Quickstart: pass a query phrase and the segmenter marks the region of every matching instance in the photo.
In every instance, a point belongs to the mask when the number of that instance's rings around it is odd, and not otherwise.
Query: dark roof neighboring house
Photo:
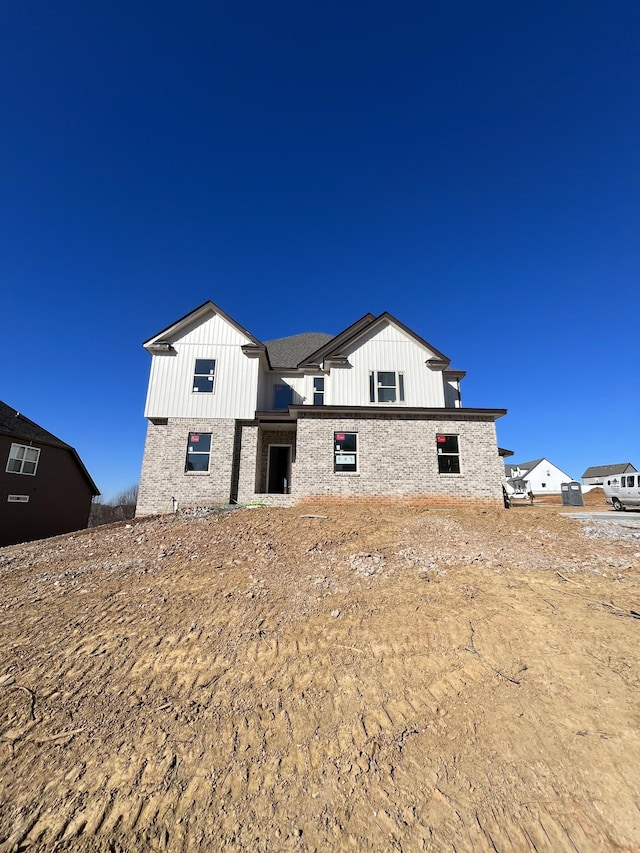
[[[623,474],[629,470],[636,471],[636,469],[630,462],[607,465],[593,466],[586,469],[582,475],[583,478],[603,477],[618,474]]]
[[[265,342],[270,365],[274,368],[294,369],[309,356],[329,341],[333,339],[332,335],[319,332],[308,332]]]
[[[527,462],[517,463],[505,463],[505,471],[508,477],[511,477],[511,469],[520,469],[521,471],[528,472],[534,469],[539,464],[544,461],[544,457]]]
[[[90,476],[82,461],[74,448],[0,400],[0,433],[21,440],[43,444],[68,450],[74,458],[82,472],[95,496],[101,493]]]

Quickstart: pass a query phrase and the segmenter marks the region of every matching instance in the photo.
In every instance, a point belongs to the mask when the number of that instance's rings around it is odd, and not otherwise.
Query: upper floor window
[[[185,467],[186,472],[194,471],[201,472],[208,472],[210,464],[211,434],[195,433],[189,433],[187,453]]]
[[[28,446],[17,444],[12,444],[10,450],[6,470],[6,472],[30,475],[35,475],[39,461],[40,449]]]
[[[276,410],[285,409],[293,402],[293,389],[288,385],[284,383],[277,383],[274,387],[274,407]]]
[[[334,435],[334,471],[339,472],[357,472],[357,433],[349,432],[342,433],[337,431]]]
[[[324,405],[325,385],[325,377],[314,377],[313,382],[313,405]]]
[[[405,401],[404,380],[404,376],[402,372],[388,371],[371,371],[369,377],[370,403],[392,403]]]
[[[457,435],[451,435],[437,434],[436,439],[438,466],[439,473],[460,474],[460,463],[458,437]]]
[[[208,393],[213,393],[215,382],[215,367],[216,363],[215,359],[196,359],[193,382],[193,392]]]

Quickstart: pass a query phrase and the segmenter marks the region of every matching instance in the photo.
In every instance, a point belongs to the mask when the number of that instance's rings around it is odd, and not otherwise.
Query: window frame
[[[334,473],[343,474],[355,474],[359,473],[359,463],[358,434],[356,431],[342,430],[334,431],[333,438],[333,469]],[[345,440],[347,436],[354,436],[354,450],[344,450],[339,446],[338,441],[342,444]],[[349,463],[338,462],[338,456],[354,456],[354,461]],[[354,467],[337,467],[340,465],[348,465]]]
[[[198,475],[209,474],[211,469],[211,447],[212,433],[189,431],[188,435],[187,448],[185,459],[184,473],[187,475]],[[207,456],[207,465],[206,469],[193,468],[189,468],[190,458],[194,456],[199,457]],[[195,444],[199,443],[201,436],[207,436],[209,440],[207,451],[196,451],[189,449]],[[198,436],[198,442],[193,441],[193,436]]]
[[[371,370],[369,373],[369,403],[375,405],[404,405],[406,402],[404,376],[404,371],[394,370]],[[380,400],[380,391],[387,391],[391,389],[395,390],[395,400]],[[382,385],[379,378],[381,374],[393,374],[394,378],[394,384],[390,385],[386,384]]]
[[[40,458],[41,449],[32,445],[25,445],[17,443],[12,443],[10,448],[5,471],[7,473],[29,476],[36,476]],[[10,467],[12,461],[20,463],[20,470],[15,470]],[[25,464],[34,464],[34,471],[24,471]],[[27,451],[31,451],[36,454],[35,459],[26,459]],[[14,449],[24,451],[22,457],[14,455]]]
[[[326,376],[314,376],[312,379],[312,400],[314,406],[321,406],[325,405],[326,383]],[[322,389],[316,389],[316,382],[318,381],[322,383]],[[318,400],[315,398],[321,398]]]
[[[191,393],[206,394],[214,394],[217,384],[216,380],[217,372],[217,358],[200,358],[196,357],[194,361],[194,366],[192,380],[192,388]],[[206,390],[202,390],[194,386],[198,378],[203,379],[211,378],[211,388]],[[198,372],[198,362],[209,362],[213,363],[213,369],[208,372]]]
[[[460,449],[459,434],[454,434],[436,433],[436,454],[438,462],[438,475],[448,475],[457,476],[461,474],[460,457]],[[448,460],[448,462],[457,464],[457,470],[442,470],[441,461]],[[438,445],[446,445],[450,442],[446,440],[455,440],[456,451],[450,450],[445,451]]]

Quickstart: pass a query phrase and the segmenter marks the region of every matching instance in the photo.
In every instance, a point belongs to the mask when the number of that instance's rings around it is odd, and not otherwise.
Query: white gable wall
[[[326,405],[339,405],[370,406],[369,385],[369,371],[395,371],[404,373],[405,400],[403,405],[421,407],[445,407],[443,373],[430,368],[424,363],[435,356],[430,350],[420,345],[403,331],[389,321],[341,352],[348,357],[350,367],[332,367],[326,385]],[[375,404],[386,409],[390,404]]]
[[[550,493],[557,494],[561,493],[561,484],[573,480],[570,476],[544,458],[538,465],[529,472],[523,475],[523,479],[529,483],[529,489],[534,492],[534,496],[542,496],[546,493]]]
[[[220,316],[216,314],[195,323],[171,340],[175,353],[153,354],[145,412],[147,418],[173,417],[214,418],[235,418],[250,419],[254,417],[257,401],[259,360],[245,355],[240,347],[253,342]],[[193,378],[196,358],[216,359],[215,389],[213,394],[193,392]]]

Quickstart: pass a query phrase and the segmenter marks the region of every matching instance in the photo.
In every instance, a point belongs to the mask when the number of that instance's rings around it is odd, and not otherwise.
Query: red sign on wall
[[[446,436],[442,435],[437,435],[436,439],[437,441],[437,443],[446,443]]]
[[[199,442],[199,435],[195,434],[192,434],[191,437],[191,443],[195,443]]]
[[[345,439],[345,434],[336,434],[336,441],[344,441]]]

